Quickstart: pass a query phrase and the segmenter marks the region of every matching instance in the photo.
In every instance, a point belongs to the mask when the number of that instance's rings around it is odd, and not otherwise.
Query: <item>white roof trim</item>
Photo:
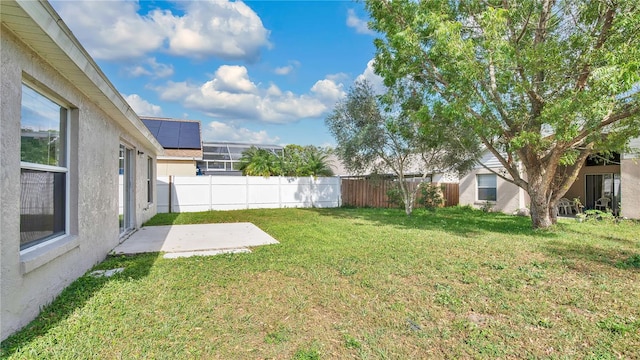
[[[158,154],[163,153],[163,148],[153,136],[130,106],[98,66],[50,4],[45,1],[19,0],[1,0],[0,5],[0,12],[3,25],[13,32],[18,38],[29,46],[62,75],[64,76],[135,138]],[[27,37],[23,29],[29,27],[30,32]],[[59,56],[45,56],[54,53]],[[53,49],[48,44],[56,44]],[[69,62],[75,65],[69,67]]]
[[[172,160],[191,161],[201,161],[202,159],[203,158],[195,157],[190,157],[170,156],[166,156],[160,155],[156,158],[159,160]]]

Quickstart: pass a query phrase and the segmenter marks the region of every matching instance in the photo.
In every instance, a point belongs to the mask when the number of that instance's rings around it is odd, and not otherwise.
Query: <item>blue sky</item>
[[[375,52],[373,42],[375,35],[366,28],[367,15],[361,2],[343,1],[174,1],[51,1],[55,9],[112,82],[139,115],[201,120],[203,140],[329,146],[336,144],[324,125],[324,119],[357,78],[364,77],[380,88],[381,80],[372,72],[371,61]]]

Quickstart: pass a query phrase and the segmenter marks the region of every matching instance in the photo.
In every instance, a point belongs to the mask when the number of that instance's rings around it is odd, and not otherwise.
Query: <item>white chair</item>
[[[602,197],[598,199],[597,199],[595,203],[595,209],[597,210],[601,210],[605,211],[609,208],[610,199],[606,197]]]
[[[557,213],[559,216],[562,212],[565,215],[571,215],[573,212],[573,203],[569,200],[565,198],[561,198],[558,203],[557,206]]]

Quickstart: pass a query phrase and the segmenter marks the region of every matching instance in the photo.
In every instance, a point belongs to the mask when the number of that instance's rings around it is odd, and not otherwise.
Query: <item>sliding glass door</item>
[[[585,207],[588,209],[594,209],[597,201],[602,198],[610,199],[609,200],[607,208],[611,209],[614,214],[618,214],[620,201],[620,174],[610,173],[603,174],[596,174],[586,175],[585,184]]]
[[[122,234],[133,228],[133,201],[133,194],[132,190],[133,176],[133,150],[120,143],[119,152],[119,231]]]

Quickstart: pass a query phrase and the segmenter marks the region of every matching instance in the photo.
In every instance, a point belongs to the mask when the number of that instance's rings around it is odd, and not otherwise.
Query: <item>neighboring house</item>
[[[2,340],[28,323],[67,286],[104,258],[131,231],[156,214],[154,166],[156,157],[163,149],[49,4],[43,1],[4,0],[0,2],[1,29],[0,34],[0,189],[0,262],[1,274],[0,319]]]
[[[631,139],[630,146],[636,150],[622,155],[615,154],[605,162],[601,156],[593,156],[588,159],[564,197],[571,201],[578,198],[584,209],[595,209],[597,199],[604,198],[610,199],[607,207],[615,213],[628,218],[640,219],[640,151],[640,138]],[[507,213],[515,213],[518,209],[529,207],[529,198],[526,191],[498,176],[479,164],[478,166],[460,180],[460,204],[465,204],[480,208],[488,203],[493,209]],[[506,172],[495,156],[486,150],[480,162],[495,171],[506,175]]]
[[[202,160],[201,128],[200,121],[150,117],[141,116],[141,120],[164,148],[164,155],[158,156],[157,163],[157,176],[164,176],[175,175],[180,176],[195,176],[197,173],[197,161]]]
[[[509,213],[514,213],[519,209],[528,207],[529,203],[529,197],[525,190],[512,183],[507,181],[488,169],[481,165],[482,164],[496,172],[509,177],[509,176],[500,162],[490,151],[486,150],[479,161],[480,164],[475,167],[467,174],[460,179],[459,188],[459,205],[470,205],[477,208],[482,208],[488,205],[494,210]]]
[[[622,184],[621,195],[621,203],[622,207],[621,211],[621,215],[633,219],[640,219],[640,137],[631,140],[630,145],[633,151],[623,154],[621,161],[621,180]]]
[[[358,178],[369,177],[374,173],[372,168],[365,170],[363,174],[356,174],[348,170],[338,156],[334,154],[330,154],[327,159],[328,164],[335,176],[339,176],[343,178]],[[457,175],[453,173],[438,173],[425,176],[425,181],[436,183],[458,183],[459,180]],[[414,179],[417,181],[422,178],[422,170],[418,167],[419,161],[414,161],[405,171],[405,179]],[[388,169],[384,170],[384,174],[377,174],[377,176],[383,176],[392,178],[396,178],[397,176],[392,170]]]
[[[616,214],[629,218],[640,219],[640,137],[630,140],[630,146],[633,150],[629,153],[622,154],[614,153],[608,158],[604,156],[593,156],[588,159],[574,183],[564,197],[570,200],[579,199],[585,209],[595,209],[597,200],[602,198],[607,199],[602,204]],[[605,208],[597,207],[602,210]]]
[[[271,151],[278,155],[283,155],[284,147],[276,145],[253,144],[247,143],[223,142],[202,142],[203,153],[202,160],[197,162],[198,167],[200,168],[204,175],[224,175],[239,176],[243,174],[240,169],[240,161],[243,152],[253,147],[264,149]]]
[[[334,154],[330,153],[327,157],[327,162],[334,175],[334,176],[347,177],[351,176],[355,176],[355,174],[352,174],[344,165],[340,158]]]

